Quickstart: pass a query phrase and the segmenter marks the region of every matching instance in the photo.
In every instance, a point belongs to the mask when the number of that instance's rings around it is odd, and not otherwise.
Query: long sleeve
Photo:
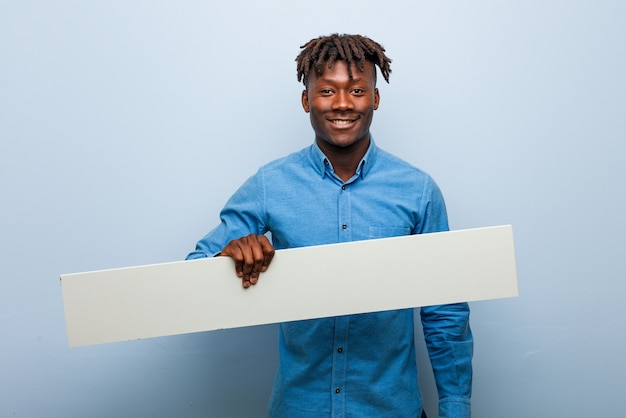
[[[472,374],[473,338],[469,323],[469,307],[467,303],[454,304],[425,307],[421,309],[421,318],[426,343],[433,370],[438,391],[439,403],[439,418],[469,418],[471,413],[470,403],[472,384]],[[419,233],[437,232],[448,230],[447,216],[443,198],[437,186],[433,184],[433,188],[430,193],[424,193],[424,197],[428,199],[424,205],[422,229]]]
[[[228,201],[220,213],[220,223],[197,243],[195,250],[188,255],[186,259],[194,259],[214,256],[222,250],[230,241],[247,235],[251,233],[262,234],[268,232],[264,220],[264,189],[261,175],[257,173],[246,181],[233,195]]]
[[[421,318],[426,342],[437,386],[439,398],[439,418],[470,418],[470,403],[472,383],[472,371],[473,339],[469,323],[469,307],[467,303],[454,304],[425,307],[421,309]]]

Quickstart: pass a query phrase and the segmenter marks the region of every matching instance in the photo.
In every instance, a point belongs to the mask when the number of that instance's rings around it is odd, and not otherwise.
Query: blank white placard
[[[460,302],[513,297],[518,295],[512,226],[499,226],[292,249],[278,250],[267,272],[263,273],[257,285],[245,290],[234,272],[234,263],[229,257],[221,257],[63,275],[61,279],[69,346],[77,346],[306,319]]]

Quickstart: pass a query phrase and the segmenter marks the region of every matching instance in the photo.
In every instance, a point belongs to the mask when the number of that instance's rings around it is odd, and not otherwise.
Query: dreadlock
[[[385,49],[378,43],[362,35],[333,34],[328,36],[321,36],[311,40],[299,48],[302,49],[296,59],[298,80],[307,85],[310,72],[313,69],[318,77],[323,73],[325,63],[330,69],[335,61],[340,60],[346,61],[350,78],[353,78],[351,63],[356,64],[359,70],[364,71],[365,61],[378,66],[386,82],[389,83],[390,65],[392,60],[385,55]],[[373,75],[376,77],[376,70]]]

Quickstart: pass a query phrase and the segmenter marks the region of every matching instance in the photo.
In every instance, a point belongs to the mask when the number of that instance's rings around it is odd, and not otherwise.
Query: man
[[[233,257],[237,274],[246,288],[258,283],[261,273],[268,270],[275,248],[280,249],[448,230],[445,205],[438,187],[427,174],[377,147],[369,131],[374,112],[379,106],[380,97],[376,84],[376,65],[388,83],[391,62],[381,45],[362,35],[333,35],[309,40],[297,57],[298,81],[303,81],[302,107],[309,114],[316,141],[311,146],[261,167],[229,200],[221,213],[221,224],[200,240],[188,259],[218,255]],[[424,417],[422,399],[418,384],[415,351],[413,309],[400,310],[284,323],[279,328],[280,359],[268,411],[270,417]],[[473,342],[469,324],[469,306],[463,303],[422,308],[420,313],[427,345],[438,388],[440,417],[470,417]],[[265,234],[270,231],[271,244]]]

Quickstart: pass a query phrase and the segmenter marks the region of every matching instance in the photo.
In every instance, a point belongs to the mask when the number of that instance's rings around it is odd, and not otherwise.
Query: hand
[[[250,234],[250,235],[234,240],[224,247],[220,255],[230,257],[234,260],[236,273],[238,277],[242,279],[242,284],[245,289],[257,283],[260,273],[266,271],[276,251],[265,235],[260,235]]]

